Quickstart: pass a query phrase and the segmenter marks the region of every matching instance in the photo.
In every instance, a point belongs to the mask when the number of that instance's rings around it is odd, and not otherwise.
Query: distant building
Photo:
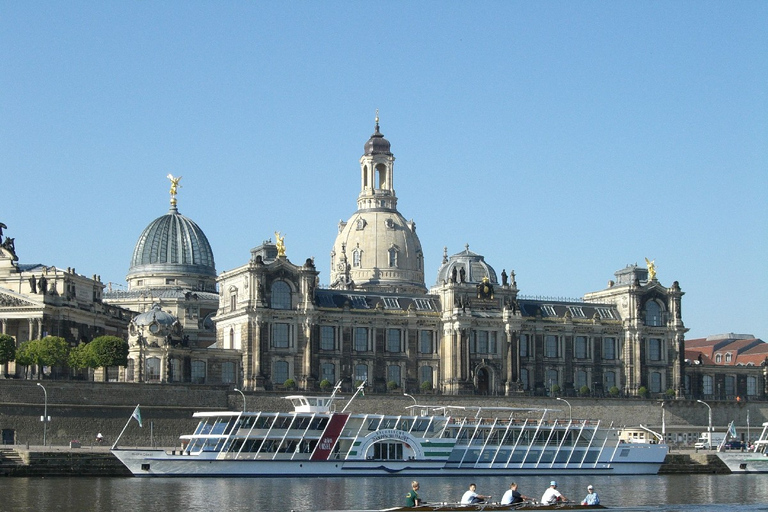
[[[129,353],[127,366],[120,379],[129,382],[186,382],[200,384],[231,384],[240,381],[240,354],[218,350],[215,346],[216,339],[212,318],[218,306],[219,297],[216,288],[216,272],[213,252],[203,231],[194,221],[180,214],[177,208],[176,189],[179,178],[172,178],[171,206],[168,212],[154,220],[143,230],[135,246],[127,278],[128,290],[108,290],[103,297],[105,301],[139,313],[128,326]]]
[[[682,354],[685,329],[681,311],[682,292],[677,282],[666,288],[657,281],[652,263],[647,270],[633,265],[619,271],[607,289],[587,294],[582,300],[520,297],[514,271],[501,273],[501,283],[494,268],[468,247],[449,258],[446,249],[436,282],[428,291],[424,279],[424,256],[414,223],[399,214],[394,185],[394,159],[390,144],[380,132],[377,118],[375,132],[365,144],[360,163],[360,187],[356,212],[345,222],[341,222],[331,253],[330,287],[321,289],[314,260],[297,266],[288,260],[283,239],[269,240],[252,250],[247,264],[219,274],[219,305],[215,320],[219,347],[242,351],[244,389],[280,389],[289,379],[302,389],[315,390],[320,383],[342,381],[346,387],[365,380],[375,391],[438,392],[449,394],[582,393],[597,395],[613,392],[635,395],[643,388],[654,394],[683,393]]]
[[[15,240],[6,236],[0,247],[0,333],[15,337],[17,347],[23,342],[48,336],[63,337],[72,348],[80,343],[87,343],[97,336],[110,335],[126,339],[128,322],[134,314],[130,311],[118,306],[108,304],[103,301],[103,293],[105,286],[96,274],[90,278],[76,273],[74,268],[61,269],[41,264],[20,264],[16,253]],[[74,376],[75,372],[62,366],[46,369],[52,376],[63,378]],[[20,378],[22,369],[12,362],[0,370],[0,374]],[[29,368],[33,373],[37,368]]]
[[[732,400],[764,400],[768,395],[768,343],[749,334],[739,334],[729,333],[685,341],[685,394],[695,399]]]

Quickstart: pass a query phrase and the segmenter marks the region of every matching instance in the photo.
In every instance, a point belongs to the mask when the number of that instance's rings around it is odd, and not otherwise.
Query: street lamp
[[[705,402],[702,400],[698,399],[697,402],[703,404],[708,407],[708,432],[710,432],[710,436],[711,436],[712,428],[712,411],[710,405]],[[711,440],[710,438],[710,442],[711,444]]]
[[[563,398],[557,397],[556,400],[565,402],[568,405],[569,409],[569,422],[572,422],[572,409],[571,405],[567,400]]]
[[[404,396],[409,397],[414,400],[414,405],[418,405],[417,400],[411,395],[407,393],[403,393]]]
[[[246,411],[246,398],[244,394],[240,389],[236,388],[233,390],[241,394],[243,401],[243,413],[247,412]]]
[[[41,418],[41,420],[44,424],[44,431],[43,446],[46,446],[47,427],[47,423],[49,420],[47,413],[47,391],[45,387],[40,383],[36,384],[43,389],[45,398],[44,405],[44,414]]]

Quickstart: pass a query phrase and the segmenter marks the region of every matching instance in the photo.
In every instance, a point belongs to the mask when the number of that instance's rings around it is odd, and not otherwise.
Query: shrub
[[[666,393],[665,393],[668,398],[674,398],[676,394],[675,390],[671,388],[670,388],[668,389],[667,389]]]
[[[590,390],[588,386],[584,385],[579,389],[579,394],[582,396],[589,396],[590,392]]]
[[[389,381],[388,383],[387,381],[387,389],[390,390],[395,390],[399,388],[399,384],[397,382],[393,381]]]
[[[359,388],[363,383],[365,381],[361,380],[356,380],[355,383],[355,388]]]
[[[429,381],[425,381],[421,383],[420,387],[421,391],[426,392],[431,391],[433,388],[432,383]]]
[[[284,387],[287,389],[292,389],[296,388],[296,383],[294,379],[290,378],[288,378],[284,383]]]
[[[611,397],[618,397],[620,393],[620,391],[618,387],[616,386],[611,386],[608,391]]]
[[[645,386],[641,386],[638,390],[638,396],[645,398],[648,396],[648,390]]]
[[[557,384],[553,384],[550,390],[552,396],[558,395],[561,391],[561,387]]]
[[[331,388],[331,383],[327,379],[323,379],[320,383],[320,388],[324,391],[326,391]]]

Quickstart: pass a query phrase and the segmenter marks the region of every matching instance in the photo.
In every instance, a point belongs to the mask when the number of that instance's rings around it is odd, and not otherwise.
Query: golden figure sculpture
[[[177,191],[181,186],[179,182],[183,176],[175,177],[170,173],[166,176],[171,182],[170,194],[171,196],[171,204],[176,207],[176,199]]]
[[[648,268],[649,278],[651,281],[656,279],[656,273],[655,260],[652,261],[647,258],[645,258],[646,263]]]
[[[285,255],[285,247],[284,240],[285,236],[283,235],[281,238],[279,230],[275,232],[276,240],[276,245],[278,253],[278,257],[284,257]]]

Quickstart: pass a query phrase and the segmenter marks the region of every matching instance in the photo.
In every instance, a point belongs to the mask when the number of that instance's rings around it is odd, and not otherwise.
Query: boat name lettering
[[[393,439],[406,442],[413,439],[409,434],[403,431],[392,429],[386,429],[376,432],[372,437],[372,442],[377,442],[386,439]]]

